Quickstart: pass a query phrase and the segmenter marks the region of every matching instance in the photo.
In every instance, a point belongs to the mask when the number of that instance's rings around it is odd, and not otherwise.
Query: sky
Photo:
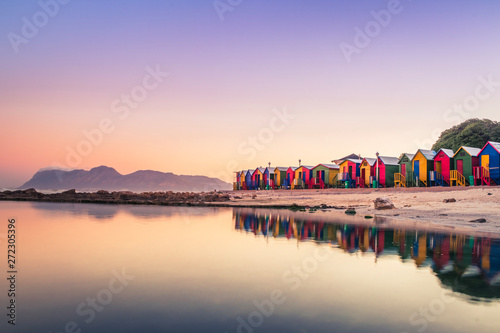
[[[180,174],[206,175],[232,181],[234,171],[271,165],[280,166],[326,163],[352,153],[372,158],[377,151],[384,156],[396,156],[432,145],[441,131],[470,118],[486,118],[499,121],[500,95],[500,19],[500,2],[491,0],[400,0],[318,1],[292,0],[157,0],[99,0],[0,1],[0,188],[13,188],[21,185],[40,169],[50,167],[87,170],[100,165],[112,166],[123,175],[138,170],[155,170]]]

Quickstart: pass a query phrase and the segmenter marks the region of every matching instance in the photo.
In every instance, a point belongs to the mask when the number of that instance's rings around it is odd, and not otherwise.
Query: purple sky
[[[353,152],[372,157],[378,150],[382,155],[397,156],[403,152],[413,152],[434,142],[439,132],[471,117],[499,120],[500,92],[500,71],[498,59],[500,52],[500,1],[463,1],[284,1],[244,0],[234,7],[236,1],[220,0],[219,7],[229,9],[218,13],[212,1],[71,1],[54,9],[55,0],[42,0],[54,17],[44,14],[38,1],[4,1],[0,3],[0,82],[1,124],[0,187],[18,187],[39,169],[53,165],[87,169],[103,164],[115,167],[121,174],[143,169],[215,176],[231,181],[232,171],[271,164],[282,166],[297,165],[299,157],[306,166],[327,162]],[[134,93],[139,97],[130,107],[121,99]],[[284,122],[275,115],[286,109],[292,116]],[[155,79],[149,73],[156,68],[169,74]],[[26,22],[39,25],[35,34],[26,27]],[[341,49],[347,46],[356,52],[347,57]],[[373,11],[386,21],[377,24]],[[357,32],[368,30],[369,37],[357,36]],[[104,121],[106,132],[95,132]]]

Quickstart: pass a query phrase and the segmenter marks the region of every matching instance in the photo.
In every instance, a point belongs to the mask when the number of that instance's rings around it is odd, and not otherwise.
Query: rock
[[[492,193],[488,193],[489,194],[486,194],[490,196],[494,194]]]
[[[363,218],[368,219],[372,219],[375,217],[368,215],[367,215]]]
[[[487,219],[481,218],[480,219],[472,220],[468,222],[475,223],[484,223],[488,222],[485,220]]]
[[[376,198],[374,201],[374,206],[376,210],[381,210],[394,209],[396,208],[393,203],[389,198]]]
[[[234,196],[234,199],[242,199],[242,197],[238,196]]]
[[[444,199],[443,202],[446,203],[452,203],[456,202],[456,199],[452,198],[450,199]]]
[[[75,189],[71,189],[66,191],[60,192],[63,194],[68,194],[72,195],[76,193],[76,190]]]
[[[439,216],[448,216],[448,214],[439,214]]]
[[[27,189],[21,192],[23,193],[30,196],[35,196],[39,193],[33,188],[28,188],[30,189]]]
[[[356,213],[356,212],[355,208],[348,208],[345,212],[345,214],[350,215],[355,215]]]

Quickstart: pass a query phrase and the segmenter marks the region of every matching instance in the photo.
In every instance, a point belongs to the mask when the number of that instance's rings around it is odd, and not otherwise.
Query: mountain
[[[135,192],[156,191],[186,191],[195,192],[219,190],[232,190],[232,185],[216,178],[211,178],[204,176],[198,176],[178,175],[149,170],[141,170],[126,175],[122,175],[113,168],[105,166],[100,166],[87,171],[81,169],[77,170],[65,171],[53,169],[46,169],[38,171],[29,181],[22,185],[19,189],[24,189],[33,188],[41,190],[62,190],[75,189],[79,191],[95,191],[99,190],[116,191],[126,190]]]
[[[443,132],[438,140],[431,149],[437,151],[442,148],[452,149],[456,151],[462,146],[481,148],[489,141],[500,142],[500,123],[498,122],[486,119],[470,119]]]

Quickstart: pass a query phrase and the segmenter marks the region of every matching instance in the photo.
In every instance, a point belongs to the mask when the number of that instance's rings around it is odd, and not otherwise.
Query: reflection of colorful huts
[[[309,188],[318,188],[322,189],[328,187],[332,187],[334,184],[334,180],[337,176],[339,172],[340,168],[337,164],[319,164],[313,168],[312,171],[313,178],[311,180],[309,184]]]
[[[474,169],[474,178],[482,185],[489,185],[500,184],[500,143],[492,142],[490,141],[484,146],[479,155],[480,165]]]
[[[313,167],[311,166],[306,166],[302,165],[304,166],[299,166],[295,171],[295,177],[294,179],[292,188],[295,189],[303,189],[308,188],[310,180],[312,177],[312,171]]]
[[[347,159],[340,164],[340,171],[338,177],[338,183],[346,187],[353,188],[356,186],[357,181],[360,176],[360,166],[363,160],[359,159]]]
[[[479,157],[480,151],[482,150],[478,148],[466,147],[463,146],[453,155],[454,165],[450,175],[450,186],[464,186],[467,184],[474,185],[473,174],[473,169],[480,166]]]
[[[425,263],[427,254],[427,234],[425,233],[419,235],[417,240],[414,241],[411,251],[411,256],[414,260],[417,267],[420,267]]]
[[[360,187],[370,187],[373,182],[373,178],[375,175],[375,169],[374,165],[375,165],[377,159],[375,158],[364,158],[361,164],[360,169],[360,180],[357,185]]]
[[[276,167],[274,170],[274,175],[275,179],[274,180],[276,189],[277,188],[281,188],[283,184],[282,184],[286,179],[287,169],[289,168],[285,167]]]
[[[399,172],[399,159],[395,157],[379,156],[378,159],[378,163],[376,162],[374,166],[374,171],[376,177],[378,173],[378,186],[385,187],[394,187],[394,175]]]
[[[284,187],[290,189],[291,189],[292,184],[295,177],[295,170],[299,167],[290,167],[287,169],[286,176],[286,177],[283,183],[282,182],[282,187]]]
[[[438,185],[443,186],[450,185],[450,173],[454,166],[453,162],[453,158],[454,152],[450,149],[445,149],[443,148],[438,151],[434,157],[434,171],[431,171],[430,174],[429,185]]]
[[[429,172],[433,171],[434,165],[434,156],[436,155],[436,151],[419,149],[415,155],[412,160],[412,167],[413,175],[415,178],[415,184],[418,186],[422,185],[427,186],[429,185],[428,178],[429,180]]]
[[[265,169],[266,168],[256,168],[252,175],[252,190],[264,189],[264,181],[263,181]]]
[[[412,166],[412,161],[415,155],[413,154],[403,153],[400,157],[398,162],[399,166],[399,173],[395,175],[395,186],[398,187],[414,186],[414,180]]]

